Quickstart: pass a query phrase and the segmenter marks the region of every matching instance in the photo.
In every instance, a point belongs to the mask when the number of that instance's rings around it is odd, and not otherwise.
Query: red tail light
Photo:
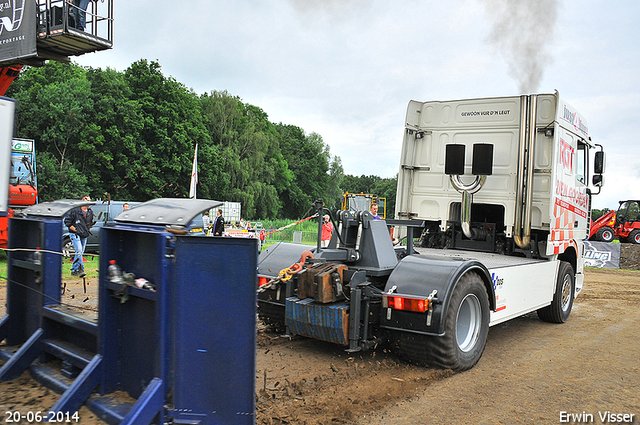
[[[428,311],[430,302],[427,298],[418,298],[408,297],[389,295],[383,295],[383,308],[389,308],[397,310],[419,312],[423,313]]]

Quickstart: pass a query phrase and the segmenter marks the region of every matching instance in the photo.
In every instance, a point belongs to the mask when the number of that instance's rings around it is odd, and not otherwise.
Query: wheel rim
[[[608,231],[605,231],[603,234],[603,239],[606,241],[612,240],[613,239],[613,235],[612,232]]]
[[[73,247],[73,243],[70,241],[69,241],[65,243],[63,247],[63,256],[68,257],[75,255],[75,251]]]
[[[456,331],[457,345],[462,352],[467,352],[473,349],[477,342],[481,327],[482,321],[482,314],[480,301],[474,294],[468,294],[463,300],[458,311],[456,326]]]
[[[569,309],[571,298],[571,286],[572,288],[571,280],[571,276],[567,274],[563,277],[562,290],[562,309],[565,313]]]

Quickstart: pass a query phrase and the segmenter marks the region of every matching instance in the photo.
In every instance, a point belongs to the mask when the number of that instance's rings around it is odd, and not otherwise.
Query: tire
[[[631,232],[628,237],[628,241],[634,244],[640,244],[640,229],[636,229]]]
[[[615,234],[614,230],[610,227],[607,226],[600,229],[596,232],[596,240],[598,240],[604,242],[612,242],[615,238]]]
[[[65,257],[73,257],[75,254],[75,250],[72,242],[69,238],[65,238],[63,241],[63,245],[62,250],[64,258]]]
[[[537,311],[539,318],[544,321],[552,323],[564,323],[568,320],[573,304],[575,289],[575,274],[573,268],[570,263],[561,260],[556,282],[556,290],[552,301],[550,305]]]
[[[394,346],[394,351],[401,357],[412,362],[457,371],[462,371],[470,369],[479,361],[485,348],[489,326],[489,303],[486,289],[480,276],[475,273],[469,273],[460,278],[453,292],[445,317],[445,333],[441,336],[430,336],[405,332],[394,332],[393,336]]]

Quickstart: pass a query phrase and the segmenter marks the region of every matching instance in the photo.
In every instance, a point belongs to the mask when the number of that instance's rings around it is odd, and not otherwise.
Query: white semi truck
[[[439,253],[477,258],[487,266],[494,282],[496,309],[491,314],[491,325],[536,310],[546,320],[564,322],[570,313],[573,297],[581,291],[583,284],[583,241],[589,233],[591,195],[589,175],[594,187],[601,187],[605,153],[590,141],[586,120],[556,93],[551,94],[438,102],[409,102],[396,202],[396,218],[425,220],[421,238],[422,246],[433,249],[446,248]],[[590,153],[594,152],[594,169],[590,170]]]
[[[410,102],[407,111],[398,182],[395,220],[373,220],[369,212],[338,211],[334,237],[327,250],[318,245],[312,253],[301,254],[307,247],[286,243],[267,248],[260,256],[258,272],[263,285],[259,292],[259,313],[265,321],[285,324],[287,332],[343,344],[352,352],[386,342],[400,356],[415,362],[459,370],[471,369],[482,355],[490,326],[535,311],[545,321],[561,323],[568,319],[575,296],[583,289],[583,241],[588,234],[592,188],[600,188],[603,182],[604,151],[590,140],[585,119],[555,93],[452,101]],[[386,228],[395,225],[395,238],[407,242],[394,247]],[[319,217],[323,214],[322,200],[315,201]],[[420,238],[419,247],[414,248],[414,236]]]

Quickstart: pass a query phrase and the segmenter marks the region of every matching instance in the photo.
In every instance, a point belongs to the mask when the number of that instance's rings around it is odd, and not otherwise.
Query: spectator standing
[[[214,236],[222,236],[224,232],[225,227],[225,223],[224,219],[222,215],[222,209],[218,209],[216,213],[217,215],[213,225]]]
[[[329,220],[329,215],[324,215],[324,224],[322,225],[321,234],[321,247],[325,248],[328,247],[329,243],[330,242],[333,230],[333,225]]]
[[[378,205],[375,203],[373,203],[370,208],[370,211],[373,216],[374,219],[381,219],[381,218],[378,214]]]
[[[205,234],[205,235],[209,236],[210,220],[209,213],[208,211],[203,214],[203,230]]]
[[[90,230],[94,223],[94,215],[92,209],[88,206],[81,206],[72,210],[64,219],[64,224],[68,227],[75,254],[71,271],[72,276],[82,277],[86,276],[84,269],[84,261],[83,256],[86,245],[87,238],[91,234]],[[91,201],[90,196],[86,195],[82,197],[82,201]]]

